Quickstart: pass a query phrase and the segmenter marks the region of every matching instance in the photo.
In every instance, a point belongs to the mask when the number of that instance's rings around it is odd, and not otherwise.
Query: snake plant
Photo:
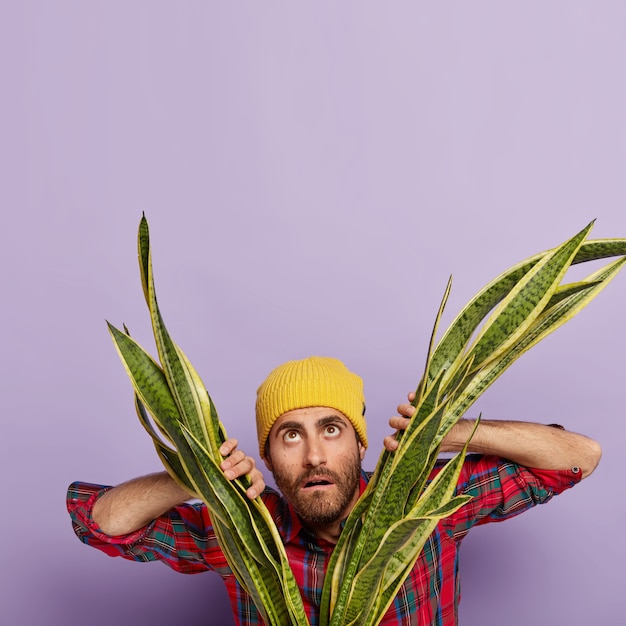
[[[563,244],[522,261],[490,282],[464,307],[438,342],[437,331],[452,284],[449,280],[432,332],[424,371],[416,391],[414,415],[395,452],[382,452],[371,481],[349,516],[330,560],[322,593],[320,620],[321,626],[378,625],[437,523],[465,504],[470,496],[457,496],[454,492],[466,450],[456,455],[432,481],[428,481],[444,437],[488,386],[527,350],[578,313],[613,279],[626,261],[626,239],[588,240],[593,222]],[[227,434],[199,375],[167,331],[158,307],[154,285],[148,224],[144,215],[139,226],[138,249],[142,286],[150,314],[159,360],[154,360],[128,333],[108,324],[115,345],[133,385],[138,417],[152,438],[161,461],[174,480],[207,505],[220,544],[235,575],[252,598],[266,625],[309,625],[294,576],[276,526],[260,497],[250,501],[244,493],[249,485],[247,478],[228,481],[219,467],[222,459],[219,449]],[[567,284],[563,282],[570,265],[614,256],[618,258],[581,281]]]

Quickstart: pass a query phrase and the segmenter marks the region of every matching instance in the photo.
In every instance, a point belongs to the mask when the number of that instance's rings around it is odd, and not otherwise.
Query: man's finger
[[[401,415],[408,417],[412,417],[415,411],[415,407],[414,407],[410,404],[405,403],[398,405],[397,410]]]
[[[410,423],[410,419],[406,417],[399,416],[395,416],[389,419],[389,425],[393,428],[397,430],[406,430]]]
[[[265,487],[265,482],[262,474],[260,470],[254,468],[252,472],[250,473],[251,485],[246,492],[246,494],[249,499],[253,499],[262,493]]]
[[[230,438],[225,441],[220,447],[219,451],[222,456],[228,456],[232,451],[236,449],[238,442],[236,438]]]
[[[398,447],[399,443],[395,437],[394,435],[389,435],[384,438],[384,445],[385,449],[391,452],[395,451]]]

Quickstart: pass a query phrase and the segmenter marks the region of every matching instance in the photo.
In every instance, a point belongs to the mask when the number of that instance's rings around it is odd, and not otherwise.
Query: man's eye
[[[298,432],[296,431],[286,431],[284,435],[284,439],[285,441],[290,442],[299,440],[300,436]]]
[[[328,436],[335,437],[339,435],[340,433],[340,429],[335,425],[328,425],[326,428],[326,433]]]

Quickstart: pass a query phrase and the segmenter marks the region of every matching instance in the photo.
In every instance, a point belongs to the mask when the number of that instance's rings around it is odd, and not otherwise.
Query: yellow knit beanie
[[[256,417],[260,456],[265,459],[265,448],[267,439],[272,426],[281,415],[292,410],[316,406],[333,408],[344,414],[352,424],[363,446],[367,447],[366,423],[364,418],[365,404],[362,378],[349,371],[341,361],[333,358],[312,356],[306,359],[284,363],[273,370],[257,390]]]

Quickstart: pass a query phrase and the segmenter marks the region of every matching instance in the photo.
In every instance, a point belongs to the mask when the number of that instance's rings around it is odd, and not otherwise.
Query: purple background
[[[395,407],[418,381],[433,319],[448,276],[455,280],[443,327],[488,280],[520,260],[559,243],[597,217],[592,237],[626,237],[626,88],[624,82],[626,5],[621,2],[327,2],[3,2],[0,6],[0,62],[3,92],[0,118],[2,307],[2,556],[0,602],[3,623],[24,626],[83,624],[232,624],[222,586],[216,575],[180,576],[162,565],[125,563],[83,546],[74,536],[64,505],[65,487],[76,479],[112,484],[161,467],[134,413],[131,388],[103,322],[126,323],[143,346],[155,352],[136,262],[136,230],[143,210],[151,225],[157,289],[168,328],[200,372],[230,433],[256,453],[253,414],[255,389],[270,369],[284,360],[318,354],[338,356],[365,378],[371,443],[365,466],[372,468]],[[509,522],[473,531],[463,546],[461,625],[499,626],[619,624],[623,618],[623,358],[626,276],[621,275],[588,309],[516,363],[470,411],[485,417],[559,422],[600,440],[605,455],[594,477],[551,503]]]

